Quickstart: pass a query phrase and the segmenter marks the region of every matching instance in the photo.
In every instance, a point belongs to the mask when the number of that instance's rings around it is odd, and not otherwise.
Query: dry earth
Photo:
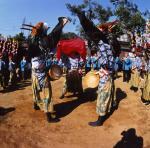
[[[0,93],[0,147],[3,148],[69,148],[110,148],[116,145],[119,141],[121,142],[125,141],[129,143],[136,144],[139,142],[138,146],[140,147],[150,148],[150,106],[146,106],[141,102],[140,95],[141,95],[139,90],[136,94],[129,89],[129,84],[122,82],[122,77],[116,80],[117,95],[118,103],[119,101],[118,109],[114,111],[108,119],[107,119],[102,127],[90,127],[87,122],[96,120],[97,116],[95,112],[96,97],[96,93],[90,90],[86,90],[83,98],[79,98],[72,96],[68,93],[67,97],[62,100],[59,99],[64,77],[56,81],[52,82],[53,96],[55,107],[57,114],[60,119],[60,122],[54,123],[47,123],[44,116],[43,112],[39,111],[34,111],[32,107],[32,93],[30,83],[30,81],[27,81],[23,84],[19,84],[17,90],[11,90],[10,92]],[[127,133],[123,135],[120,134],[124,131]],[[129,148],[134,148],[130,144]]]

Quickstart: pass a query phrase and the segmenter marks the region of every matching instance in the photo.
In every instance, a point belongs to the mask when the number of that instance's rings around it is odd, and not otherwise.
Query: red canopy
[[[70,57],[74,58],[77,52],[80,56],[81,56],[84,61],[86,58],[86,50],[85,41],[79,38],[74,38],[76,39],[63,40],[59,41],[58,45],[57,46],[57,51],[56,55],[58,60],[61,58],[62,54],[64,54],[68,56],[69,57]]]

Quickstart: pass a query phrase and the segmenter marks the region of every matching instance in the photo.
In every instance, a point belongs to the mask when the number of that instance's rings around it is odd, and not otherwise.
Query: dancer
[[[146,66],[144,67],[146,67],[146,71],[144,79],[144,83],[145,81],[142,91],[142,97],[141,95],[142,101],[146,104],[144,105],[149,105],[150,103],[150,50],[148,49],[146,49],[145,54],[145,62]]]
[[[97,49],[97,50],[100,54],[99,59],[101,67],[98,73],[95,73],[100,75],[100,78],[98,90],[98,95],[97,100],[96,111],[98,115],[98,117],[97,121],[93,122],[90,122],[89,125],[94,126],[99,126],[103,125],[105,115],[106,116],[110,112],[113,105],[116,106],[116,102],[114,92],[114,82],[113,75],[114,57],[119,55],[119,46],[118,41],[113,37],[110,41],[110,38],[108,38],[110,34],[108,31],[109,29],[109,25],[107,29],[105,29],[105,32],[100,31],[93,23],[93,22],[86,18],[85,13],[81,11],[77,8],[76,7],[72,7],[72,12],[74,12],[78,17],[83,28],[85,32],[93,43]]]
[[[77,93],[79,93],[80,96],[83,92],[82,81],[82,75],[80,67],[81,63],[80,65],[81,61],[80,60],[80,56],[77,52],[75,56],[73,57],[75,58],[68,57],[67,63],[64,64],[67,65],[67,69],[68,69],[67,71],[66,78],[64,82],[62,93],[62,96],[61,94],[60,99],[63,99],[64,98],[66,93],[69,92],[73,92],[74,96]]]
[[[51,49],[55,48],[60,38],[61,33],[63,28],[69,20],[69,19],[65,17],[61,17],[57,19],[59,20],[58,24],[55,27],[50,34],[47,35],[48,26],[47,23],[40,22],[35,26],[33,28],[31,34],[31,41],[29,47],[29,55],[31,56],[32,70],[32,87],[33,91],[34,109],[37,110],[39,109],[45,112],[46,116],[48,122],[55,122],[60,121],[56,118],[53,106],[52,94],[52,90],[49,77],[48,75],[48,71],[46,68],[46,63],[48,55]]]

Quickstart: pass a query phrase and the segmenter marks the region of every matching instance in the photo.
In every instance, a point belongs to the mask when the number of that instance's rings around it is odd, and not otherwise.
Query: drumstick
[[[32,27],[33,28],[37,28],[32,25],[26,24],[25,24],[21,24],[24,26]]]
[[[20,29],[28,30],[31,31],[33,29],[21,27]]]

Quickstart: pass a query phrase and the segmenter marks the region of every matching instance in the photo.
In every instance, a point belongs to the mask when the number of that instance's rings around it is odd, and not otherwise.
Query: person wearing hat
[[[52,94],[52,90],[50,82],[50,79],[48,75],[48,71],[46,68],[46,62],[48,58],[48,53],[49,53],[51,49],[55,48],[60,38],[60,36],[62,32],[63,27],[65,26],[68,21],[68,18],[64,17],[61,17],[57,20],[59,21],[57,25],[55,27],[50,34],[47,35],[48,26],[46,23],[40,22],[34,27],[33,28],[31,34],[31,41],[29,47],[29,54],[31,58],[32,68],[32,88],[33,92],[34,108],[36,110],[42,110],[46,114],[46,118],[48,122],[56,122],[60,120],[56,118],[56,117],[53,106]]]
[[[2,57],[2,53],[0,53],[0,80],[1,88],[2,86],[4,90],[5,88],[5,63],[2,59],[3,55]]]

